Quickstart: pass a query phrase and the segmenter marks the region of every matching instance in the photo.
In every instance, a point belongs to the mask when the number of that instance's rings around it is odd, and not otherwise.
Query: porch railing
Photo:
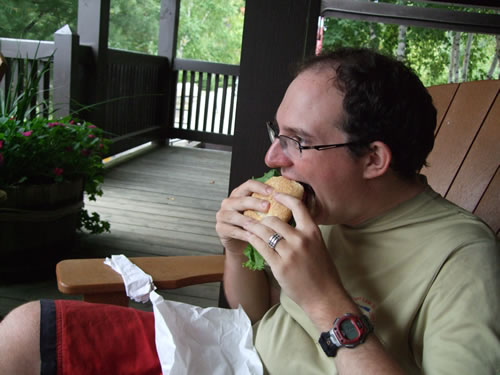
[[[175,137],[184,139],[195,140],[203,139],[207,142],[218,144],[231,145],[235,124],[235,116],[239,71],[239,66],[213,63],[192,60],[174,59],[174,79],[176,83],[176,98],[174,126],[169,133]]]
[[[52,68],[43,81],[43,99],[55,112],[58,117],[79,111],[84,107],[89,108],[78,113],[79,117],[91,121],[105,130],[112,140],[111,155],[149,141],[178,138],[231,146],[234,126],[239,70],[239,66],[180,59],[175,59],[172,68],[167,58],[121,50],[106,49],[103,74],[95,76],[97,62],[90,47],[79,44],[78,36],[62,29],[55,33],[55,42],[24,40],[0,38],[0,50],[12,67],[27,60],[36,67],[35,59],[40,58]],[[0,83],[0,90],[5,90],[6,83],[20,78],[18,69],[13,69]]]
[[[39,93],[31,104],[32,108],[36,108],[36,112],[48,117],[52,109],[52,101],[51,88],[52,82],[51,75],[55,46],[54,42],[46,41],[31,41],[27,40],[20,43],[16,39],[0,38],[0,47],[9,67],[0,83],[0,90],[4,96],[6,94],[6,87],[18,88],[22,89],[26,84],[26,77],[24,73],[32,74],[33,70],[40,72],[44,72],[39,84]],[[3,100],[7,99],[3,96],[0,96]]]

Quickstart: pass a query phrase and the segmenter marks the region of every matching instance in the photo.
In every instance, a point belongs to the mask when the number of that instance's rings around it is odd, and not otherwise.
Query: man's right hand
[[[255,220],[243,215],[244,210],[253,210],[261,212],[267,212],[269,208],[269,203],[268,201],[252,197],[252,193],[258,193],[264,195],[268,195],[272,194],[273,190],[269,185],[253,180],[249,180],[233,190],[228,198],[224,199],[216,216],[216,230],[220,240],[227,252],[236,253],[242,253],[248,242],[248,232],[241,228]]]
[[[240,304],[253,322],[259,321],[272,304],[271,288],[265,272],[253,271],[243,267],[246,257],[243,252],[248,243],[248,239],[251,234],[242,228],[256,221],[252,218],[242,215],[245,210],[253,210],[263,212],[268,212],[270,202],[250,196],[254,193],[265,195],[271,194],[273,190],[269,185],[253,180],[249,180],[233,190],[229,197],[222,202],[221,207],[216,216],[216,230],[222,244],[225,248],[226,252],[224,271],[224,289],[226,298],[231,308],[237,308]]]

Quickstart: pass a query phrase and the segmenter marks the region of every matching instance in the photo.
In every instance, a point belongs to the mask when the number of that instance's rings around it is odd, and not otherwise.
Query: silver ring
[[[278,242],[283,238],[280,234],[276,233],[275,233],[269,238],[268,242],[268,246],[274,250]]]

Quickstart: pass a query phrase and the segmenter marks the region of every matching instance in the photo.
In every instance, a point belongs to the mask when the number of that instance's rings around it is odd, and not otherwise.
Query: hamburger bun
[[[261,199],[268,200],[270,203],[270,207],[267,213],[258,212],[253,210],[245,210],[244,215],[260,221],[265,217],[270,216],[275,216],[284,222],[288,222],[292,219],[292,214],[291,210],[274,200],[273,196],[275,192],[267,197],[257,193],[253,193],[252,196]],[[265,183],[273,187],[276,192],[288,194],[300,200],[302,200],[304,193],[304,187],[299,183],[281,176],[276,176],[268,179]]]

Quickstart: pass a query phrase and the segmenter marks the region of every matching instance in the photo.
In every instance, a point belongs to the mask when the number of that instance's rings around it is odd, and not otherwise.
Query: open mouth
[[[314,207],[315,195],[315,193],[312,187],[306,183],[300,182],[303,186],[304,188],[304,192],[303,201],[306,206],[311,213]]]

